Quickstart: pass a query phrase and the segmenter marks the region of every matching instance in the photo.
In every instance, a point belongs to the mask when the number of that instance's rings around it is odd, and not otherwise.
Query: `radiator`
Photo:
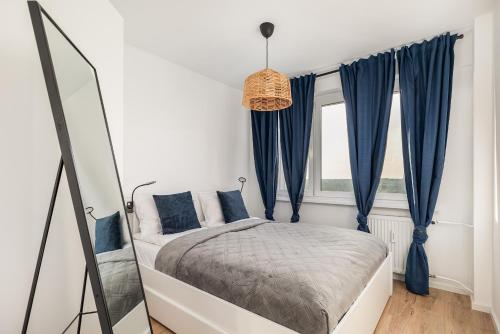
[[[411,219],[412,218],[391,216],[371,215],[368,218],[368,225],[372,234],[384,241],[389,249],[392,253],[393,265],[393,269],[394,273],[403,274],[405,273],[407,255],[409,247],[411,243],[413,230],[413,223]]]

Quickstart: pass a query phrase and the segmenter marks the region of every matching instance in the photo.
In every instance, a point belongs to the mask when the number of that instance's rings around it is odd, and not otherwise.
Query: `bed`
[[[392,291],[392,275],[391,256],[382,242],[371,235],[355,231],[320,225],[275,223],[259,219],[246,219],[237,222],[213,228],[203,228],[189,231],[177,236],[154,236],[148,239],[136,234],[134,242],[139,262],[150,313],[155,318],[179,334],[208,333],[229,333],[236,334],[259,333],[303,333],[307,334],[372,333]]]

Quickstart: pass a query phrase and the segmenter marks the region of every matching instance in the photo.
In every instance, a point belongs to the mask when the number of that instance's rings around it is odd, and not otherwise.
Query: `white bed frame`
[[[297,332],[228,302],[160,272],[140,264],[141,271],[149,312],[152,317],[178,334],[293,334]],[[390,253],[377,270],[366,286],[336,327],[330,334],[363,334],[373,333],[386,304],[393,291],[392,255]]]

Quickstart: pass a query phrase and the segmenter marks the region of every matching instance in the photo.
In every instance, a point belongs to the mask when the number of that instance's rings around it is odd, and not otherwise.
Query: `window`
[[[389,123],[387,143],[384,164],[382,172],[380,184],[378,190],[379,193],[386,193],[405,194],[406,192],[404,180],[404,166],[402,152],[401,116],[400,103],[400,96],[399,92],[394,92],[393,97],[391,111],[391,115]]]
[[[349,155],[347,127],[345,104],[343,101],[330,104],[321,105],[321,178],[320,187],[322,192],[328,191],[353,192]]]
[[[315,107],[307,176],[304,201],[310,202],[355,205],[350,165],[345,104],[341,92],[337,91],[330,94],[317,96],[315,100]],[[393,98],[384,165],[376,198],[375,206],[399,208],[407,208],[404,179],[402,151],[400,101],[399,92],[395,92]],[[287,201],[288,197],[282,171],[280,173],[278,199]]]

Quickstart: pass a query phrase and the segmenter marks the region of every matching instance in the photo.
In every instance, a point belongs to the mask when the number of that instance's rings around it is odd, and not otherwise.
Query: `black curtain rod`
[[[331,74],[338,73],[339,71],[339,69],[337,69],[329,71],[319,74],[316,75],[316,78],[326,76]],[[462,34],[461,34],[457,36],[457,39],[463,39],[464,35]]]

